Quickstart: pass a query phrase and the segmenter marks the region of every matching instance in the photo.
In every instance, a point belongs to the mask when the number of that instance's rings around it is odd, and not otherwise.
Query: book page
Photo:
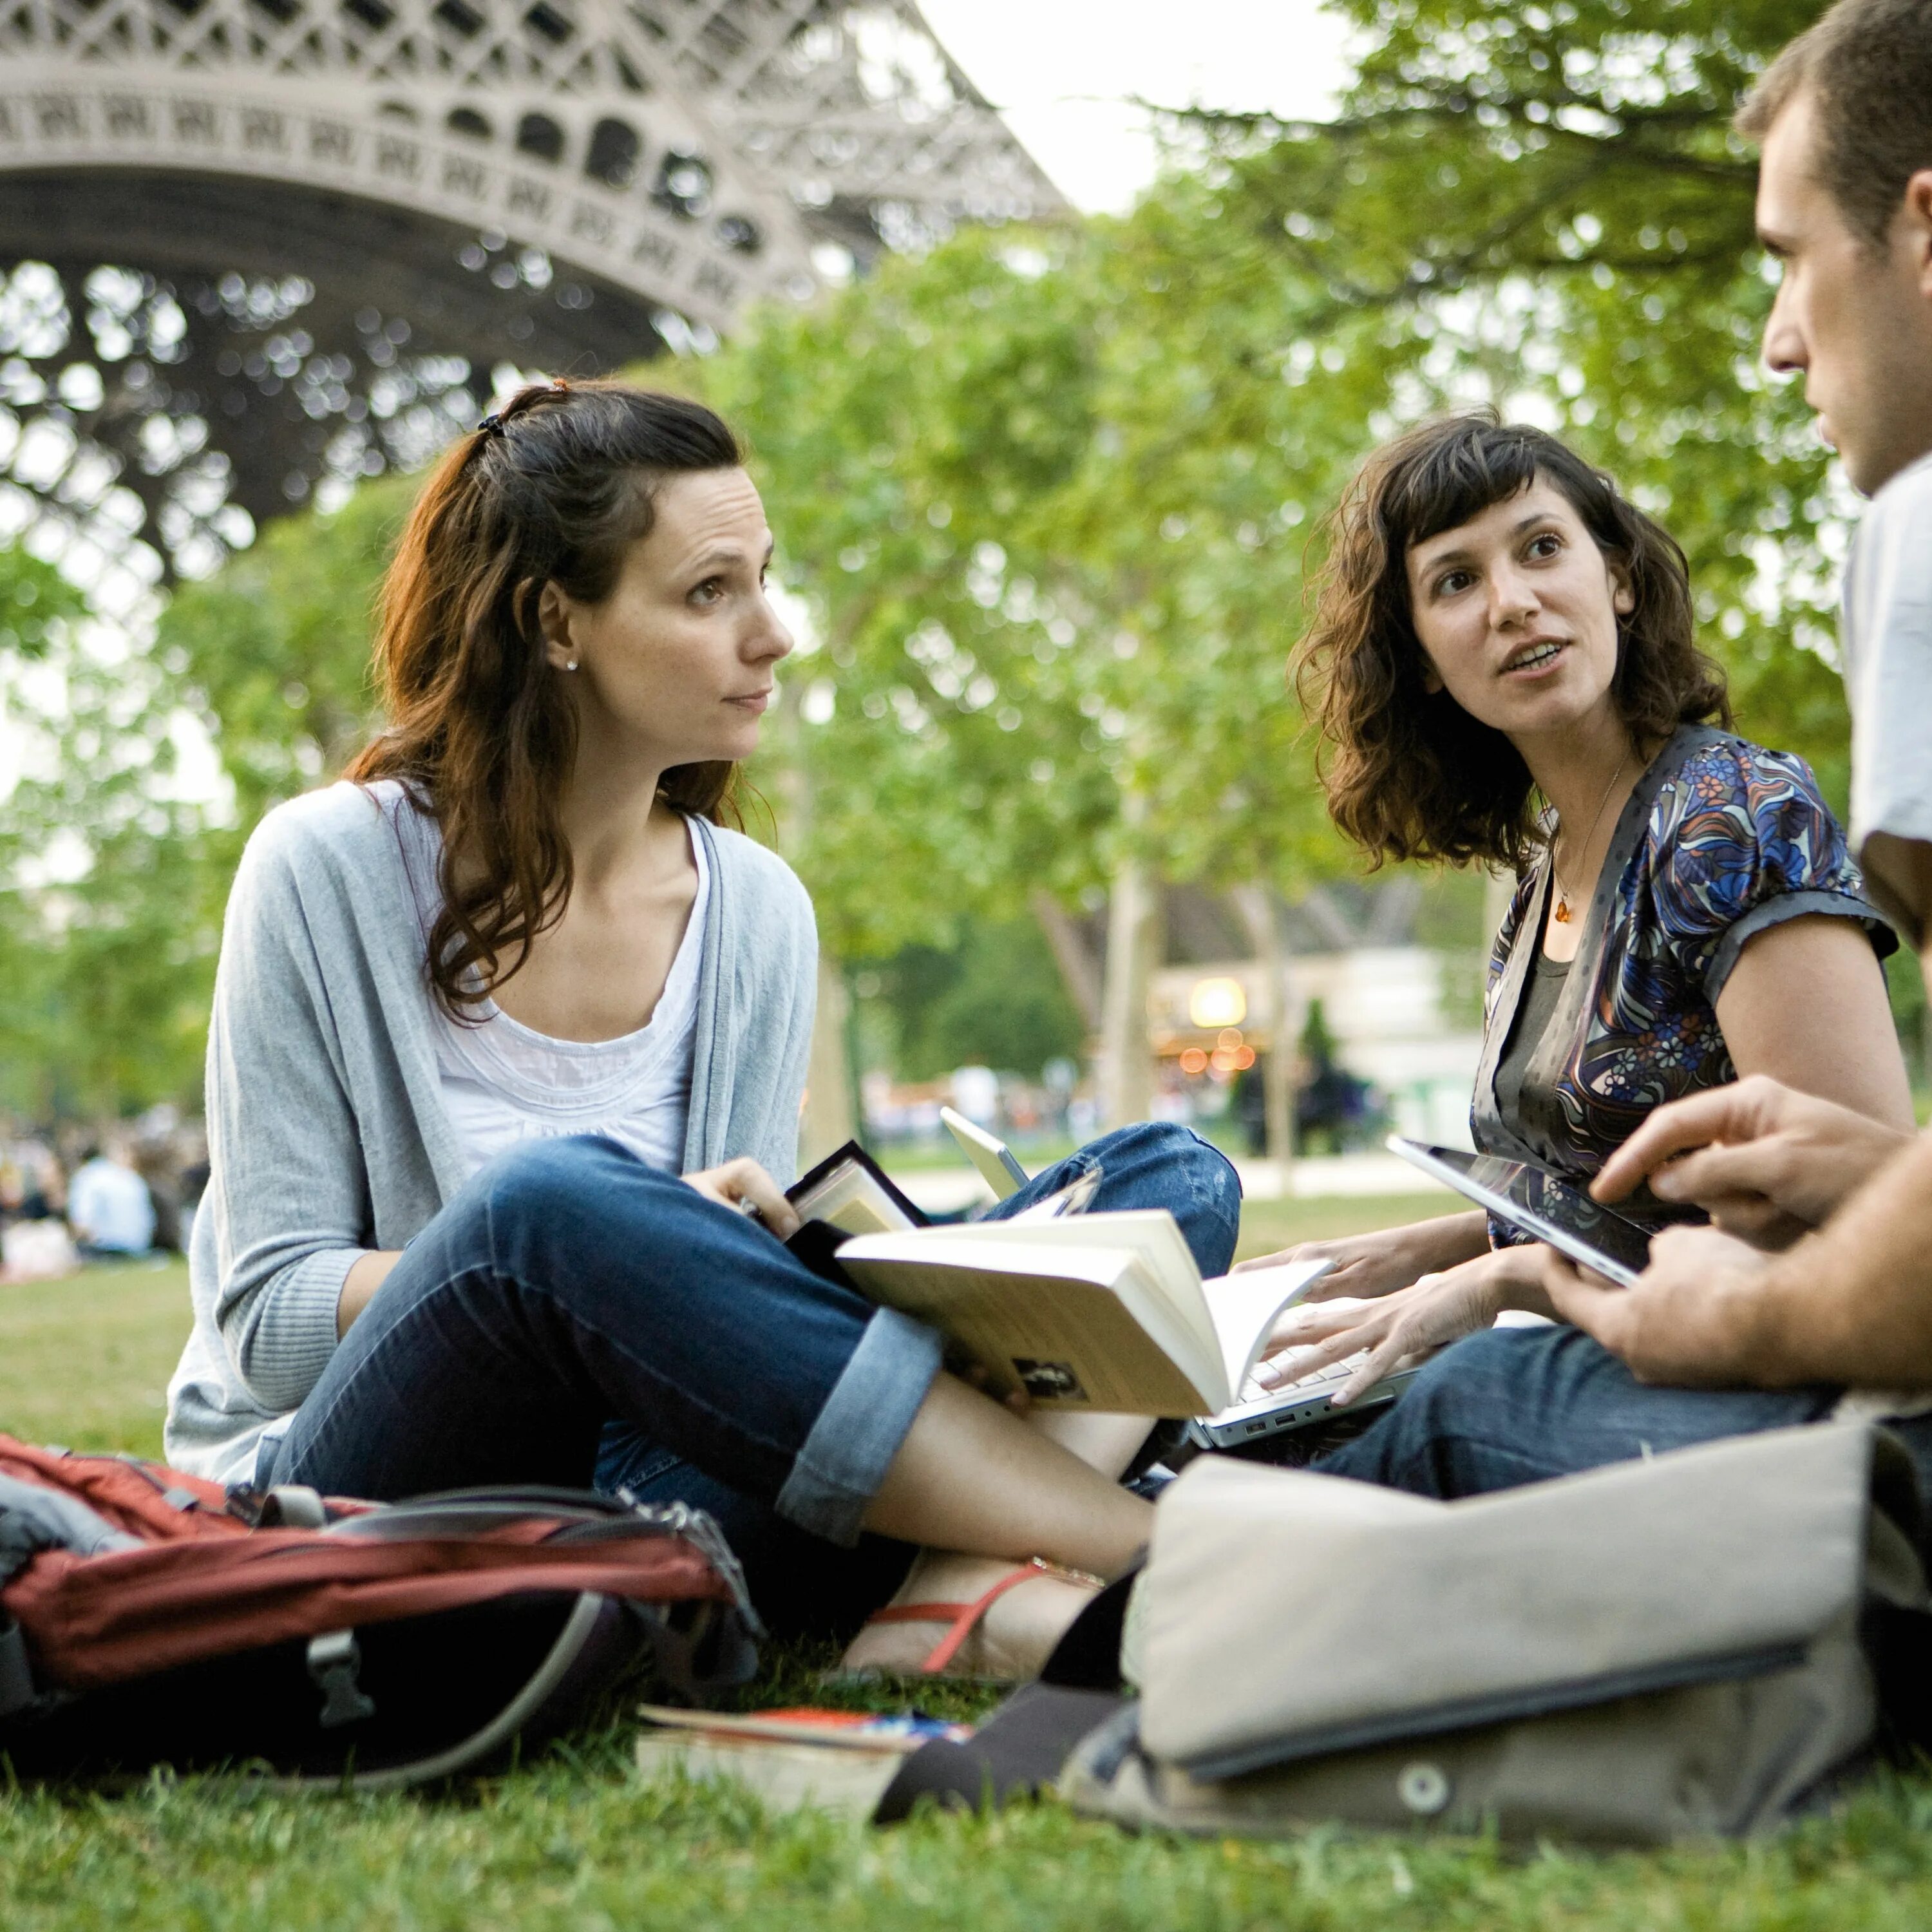
[[[1136,1255],[1128,1249],[972,1240],[973,1230],[934,1230],[914,1235],[862,1237],[839,1250],[839,1263],[872,1298],[931,1323],[985,1372],[989,1392],[1000,1396],[1024,1390],[1040,1406],[1177,1417],[1211,1413],[1226,1403],[1219,1394],[1220,1366],[1210,1349],[1186,1348],[1185,1336],[1174,1333],[1165,1348],[1132,1313],[1122,1290],[1145,1303],[1151,1299]],[[1174,1358],[1192,1358],[1200,1382]]]
[[[1330,1260],[1318,1259],[1245,1270],[1210,1280],[1203,1287],[1220,1345],[1231,1400],[1244,1388],[1280,1314],[1303,1297],[1334,1265]]]
[[[850,1234],[904,1231],[913,1225],[864,1169],[854,1166],[842,1171],[794,1203],[803,1219],[819,1219]]]
[[[1201,1289],[1198,1267],[1174,1216],[1166,1209],[1105,1211],[1040,1222],[988,1220],[948,1231],[974,1241],[1034,1243],[1072,1250],[1102,1245],[1126,1248],[1141,1258],[1147,1285],[1165,1298],[1185,1328],[1207,1340],[1212,1332],[1214,1317]]]

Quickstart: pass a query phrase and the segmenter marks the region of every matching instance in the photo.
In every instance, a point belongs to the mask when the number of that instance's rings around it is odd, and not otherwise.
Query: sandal
[[[994,1603],[1009,1592],[1040,1576],[1063,1582],[1101,1587],[1104,1580],[1087,1573],[1069,1569],[1036,1557],[1005,1576],[973,1602],[926,1602],[889,1606],[874,1612],[866,1619],[867,1625],[911,1622],[946,1623],[950,1628],[917,1668],[917,1675],[936,1676],[944,1673]]]

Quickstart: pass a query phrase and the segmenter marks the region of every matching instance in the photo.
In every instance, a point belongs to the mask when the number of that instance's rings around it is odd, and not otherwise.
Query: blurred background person
[[[117,1136],[103,1145],[90,1146],[68,1186],[68,1220],[81,1252],[90,1257],[118,1258],[147,1252],[153,1244],[156,1219],[153,1202],[146,1182],[135,1168],[132,1148],[125,1138]]]

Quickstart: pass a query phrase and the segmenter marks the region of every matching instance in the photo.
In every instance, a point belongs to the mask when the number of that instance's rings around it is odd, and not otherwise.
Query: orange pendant
[[[1564,923],[1570,922],[1571,912],[1567,900],[1559,897],[1554,909],[1553,917],[1556,922]]]

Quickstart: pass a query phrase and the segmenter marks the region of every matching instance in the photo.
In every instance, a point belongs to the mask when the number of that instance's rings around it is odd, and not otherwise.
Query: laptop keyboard
[[[1280,1384],[1270,1388],[1262,1384],[1257,1376],[1250,1378],[1237,1400],[1242,1403],[1264,1400],[1278,1400],[1291,1395],[1317,1392],[1346,1381],[1366,1358],[1367,1350],[1364,1350],[1322,1367],[1292,1382]]]

